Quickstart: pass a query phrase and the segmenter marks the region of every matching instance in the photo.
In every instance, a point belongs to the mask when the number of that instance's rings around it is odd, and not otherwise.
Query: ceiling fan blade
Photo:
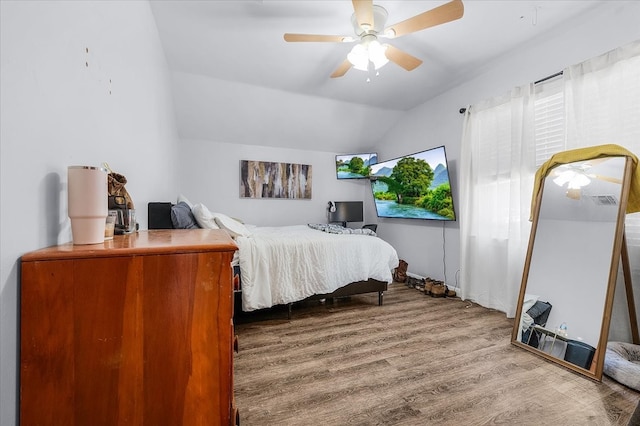
[[[332,35],[322,35],[304,34],[300,34],[284,33],[284,40],[288,42],[342,42],[349,37],[344,36]]]
[[[345,75],[348,70],[352,67],[352,65],[349,61],[345,59],[341,65],[332,73],[330,77],[333,78],[341,77]]]
[[[618,184],[622,184],[622,179],[611,177],[599,175],[589,175],[587,176],[592,177],[596,179],[612,183]]]
[[[604,162],[610,159],[610,157],[600,157],[598,158],[590,159],[585,162],[585,164],[589,164],[590,167],[595,166]]]
[[[352,0],[353,5],[357,22],[359,26],[365,30],[374,29],[373,0]]]
[[[395,63],[403,68],[408,71],[410,71],[421,65],[423,61],[391,45],[387,45],[387,48],[385,52],[386,57],[391,61]]]
[[[384,34],[390,37],[397,37],[422,30],[458,19],[462,17],[464,12],[464,7],[461,0],[453,0],[445,4],[388,27],[384,30]]]

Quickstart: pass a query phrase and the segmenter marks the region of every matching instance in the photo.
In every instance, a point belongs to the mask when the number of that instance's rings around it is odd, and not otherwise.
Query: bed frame
[[[388,283],[372,279],[350,283],[337,289],[331,293],[313,295],[300,301],[306,301],[339,298],[375,292],[378,292],[378,304],[380,307],[383,303],[384,292],[388,289]],[[173,204],[170,202],[148,202],[148,229],[173,229],[173,224],[171,220],[171,208]],[[292,303],[288,303],[289,318],[291,314]]]

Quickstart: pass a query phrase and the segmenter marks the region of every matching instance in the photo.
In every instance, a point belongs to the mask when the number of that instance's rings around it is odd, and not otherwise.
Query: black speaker
[[[171,212],[172,202],[148,202],[148,229],[173,229],[173,224],[171,218]]]
[[[569,362],[579,366],[585,369],[590,369],[593,358],[595,353],[595,349],[590,345],[580,341],[568,340],[565,354],[564,359]]]

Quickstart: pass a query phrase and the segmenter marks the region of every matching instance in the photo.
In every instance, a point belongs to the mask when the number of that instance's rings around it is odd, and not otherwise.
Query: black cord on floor
[[[445,221],[442,221],[442,231],[443,251],[443,275],[444,275],[443,279],[446,285],[447,280],[446,271],[446,248],[445,227]]]

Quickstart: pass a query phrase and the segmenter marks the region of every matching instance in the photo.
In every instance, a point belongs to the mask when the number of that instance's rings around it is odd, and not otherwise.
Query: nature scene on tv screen
[[[336,170],[338,179],[360,179],[369,177],[370,173],[370,166],[377,162],[377,153],[362,153],[358,154],[336,155]]]
[[[447,220],[455,220],[455,216],[445,151],[444,147],[439,147],[376,164],[371,166],[371,184],[378,217]]]

